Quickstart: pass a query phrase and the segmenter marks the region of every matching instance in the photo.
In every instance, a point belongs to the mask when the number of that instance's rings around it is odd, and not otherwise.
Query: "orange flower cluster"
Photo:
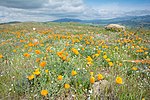
[[[28,58],[30,57],[30,54],[26,53],[24,53],[24,56]]]
[[[41,51],[39,50],[35,50],[36,55],[37,54],[41,54]]]
[[[46,65],[46,62],[44,61],[40,63],[40,65],[43,69]]]
[[[64,53],[65,49],[61,50],[63,51],[57,52],[57,55],[64,61],[69,61],[68,54],[69,53],[65,52]]]

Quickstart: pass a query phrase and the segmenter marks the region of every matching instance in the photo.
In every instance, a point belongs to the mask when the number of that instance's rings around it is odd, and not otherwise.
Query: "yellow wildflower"
[[[103,58],[106,59],[107,57],[107,55],[104,55]]]
[[[102,74],[98,74],[97,78],[98,80],[102,80],[104,78]]]
[[[40,76],[40,73],[39,68],[37,69],[32,73],[38,76],[39,74]]]
[[[122,66],[124,64],[120,63],[119,62],[119,66]]]
[[[93,65],[93,63],[91,62],[87,62],[88,65]]]
[[[90,83],[94,84],[93,83],[95,82],[95,78],[94,77],[90,77]]]
[[[89,56],[85,59],[89,62],[93,61],[91,57]]]
[[[110,62],[110,58],[107,58],[106,61],[109,62]]]
[[[90,72],[90,75],[93,76],[94,74],[94,72]]]
[[[73,76],[77,75],[77,72],[73,70],[71,73],[72,77]]]
[[[14,49],[13,51],[15,54],[16,50],[16,49]]]
[[[100,54],[95,54],[94,57],[98,57],[99,55]]]
[[[28,78],[30,80],[34,79],[34,75],[32,74],[33,75],[29,75]]]
[[[0,58],[3,58],[3,56],[4,55],[0,54]]]
[[[57,79],[60,80],[64,79],[63,78],[62,75],[58,75]]]
[[[113,65],[113,63],[112,62],[108,62],[109,66],[112,67]]]
[[[64,87],[64,88],[69,89],[70,87],[70,85],[69,84],[65,84]]]
[[[116,80],[117,85],[118,84],[122,84],[123,82],[121,77],[117,77]]]
[[[83,51],[86,49],[82,48],[82,52]]]
[[[135,71],[139,69],[136,67],[132,67],[132,71],[133,69]]]
[[[45,69],[45,73],[48,73],[49,72],[48,68],[46,71]]]
[[[73,48],[71,50],[74,54],[78,55],[79,53],[77,49]]]
[[[47,96],[48,92],[47,90],[42,90],[41,93],[42,96]]]

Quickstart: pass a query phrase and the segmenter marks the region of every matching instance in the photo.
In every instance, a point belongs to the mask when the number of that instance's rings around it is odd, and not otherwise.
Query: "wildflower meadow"
[[[107,30],[102,26],[97,26],[85,24],[73,23],[59,23],[49,22],[45,23],[31,22],[25,22],[23,23],[0,25],[0,99],[3,100],[149,100],[150,98],[150,34],[150,30],[142,28],[138,30],[139,29],[133,28],[135,29],[128,28],[124,31],[120,31],[116,32],[115,31]]]

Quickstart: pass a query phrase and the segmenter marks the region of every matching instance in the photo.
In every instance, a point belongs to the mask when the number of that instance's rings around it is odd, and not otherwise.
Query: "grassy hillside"
[[[142,29],[138,30],[134,29],[123,32],[115,32],[107,31],[101,26],[94,26],[76,23],[59,23],[49,22],[45,23],[28,22],[24,23],[10,24],[4,25],[0,25],[0,99],[5,100],[74,100],[82,100],[89,99],[93,100],[97,99],[110,100],[148,100],[150,97],[150,49],[149,43],[150,41],[150,30]]]

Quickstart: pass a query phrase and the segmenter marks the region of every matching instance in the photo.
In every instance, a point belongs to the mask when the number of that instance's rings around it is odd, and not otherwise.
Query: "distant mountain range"
[[[137,27],[142,25],[147,28],[150,28],[150,15],[146,15],[144,16],[131,16],[121,17],[110,19],[103,19],[87,20],[75,19],[65,18],[52,21],[48,21],[51,22],[61,22],[59,23],[64,22],[76,22],[81,23],[94,24],[105,25],[114,23],[112,24],[119,24],[131,27]],[[0,25],[5,24],[11,24],[22,23],[18,21],[12,21],[14,22],[0,23]]]
[[[128,26],[135,26],[136,27],[141,25],[141,24],[145,26],[146,28],[147,26],[150,27],[150,15],[146,15],[144,16],[131,16],[121,17],[110,19],[101,19],[91,20],[87,20],[73,19],[66,18],[62,19],[60,19],[52,21],[53,22],[75,22],[84,23],[99,24],[104,25],[113,23],[116,24],[120,24]]]

